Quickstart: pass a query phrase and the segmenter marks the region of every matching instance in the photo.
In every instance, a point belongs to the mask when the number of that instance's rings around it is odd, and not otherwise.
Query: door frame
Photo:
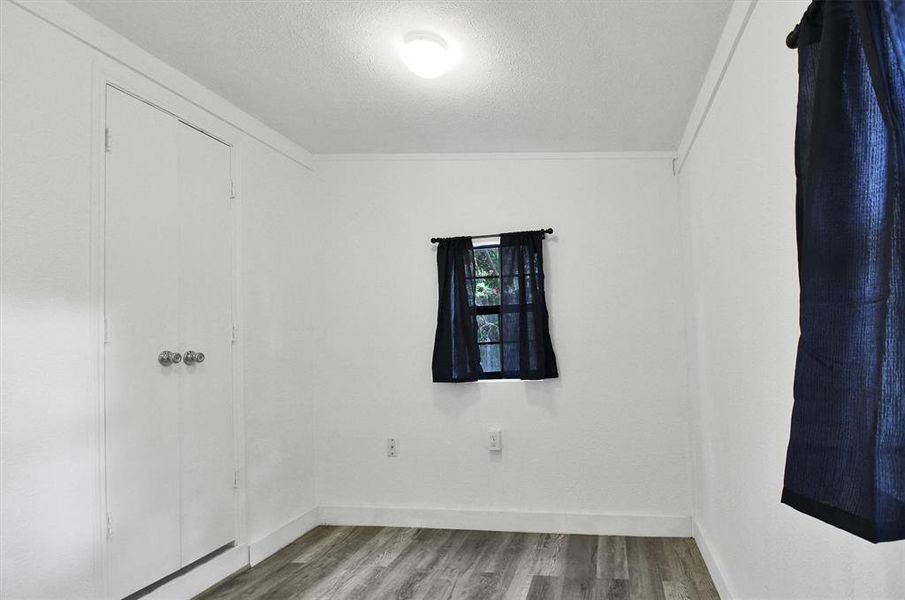
[[[92,451],[97,455],[98,485],[95,491],[97,511],[92,517],[96,524],[97,540],[94,553],[95,587],[101,598],[110,598],[107,541],[106,461],[105,390],[106,311],[105,306],[105,283],[106,97],[108,86],[127,94],[226,144],[230,150],[230,176],[232,183],[232,198],[228,200],[231,222],[232,319],[238,335],[234,335],[232,358],[232,399],[234,442],[234,466],[237,477],[235,508],[236,549],[247,547],[247,505],[244,406],[244,351],[243,308],[244,286],[240,258],[242,254],[240,154],[235,143],[229,140],[239,138],[240,132],[217,116],[179,94],[154,82],[113,60],[102,58],[92,62],[90,157],[90,236],[89,269],[91,332],[94,341],[93,366],[89,374],[89,387],[96,398],[95,415],[97,434],[92,441]],[[115,152],[115,130],[110,138]]]

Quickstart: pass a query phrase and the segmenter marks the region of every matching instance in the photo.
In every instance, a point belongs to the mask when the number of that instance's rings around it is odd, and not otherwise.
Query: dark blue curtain
[[[800,81],[795,149],[797,184],[797,225],[800,292],[800,336],[794,386],[794,406],[782,501],[792,507],[873,542],[905,539],[905,245],[903,177],[905,173],[905,59],[905,34],[902,2],[850,1],[814,1],[799,26],[798,51]]]
[[[544,230],[503,234],[500,239],[500,258],[504,292],[501,303],[502,336],[502,368],[508,377],[532,380],[559,377],[548,324],[549,318],[546,302],[543,263],[543,250]]]
[[[432,364],[433,382],[456,382],[477,381],[482,373],[477,338],[477,327],[474,315],[474,252],[471,237],[439,239],[437,253],[438,279],[438,316]]]

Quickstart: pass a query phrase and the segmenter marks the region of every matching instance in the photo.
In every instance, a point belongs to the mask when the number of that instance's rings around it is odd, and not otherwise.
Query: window
[[[475,381],[481,379],[508,379],[539,380],[559,377],[549,331],[549,318],[545,301],[543,267],[543,241],[546,230],[502,233],[497,243],[475,245],[469,236],[437,239],[438,297],[437,327],[432,360],[433,381],[437,383]]]
[[[520,293],[520,278],[515,260],[501,260],[501,247],[497,244],[476,246],[474,250],[474,276],[467,278],[474,291],[474,308],[481,365],[483,372],[480,379],[496,379],[519,378],[519,339],[521,326]],[[529,343],[534,346],[534,335],[533,312],[528,311],[526,325]],[[529,308],[533,307],[531,292],[531,275],[527,275],[524,302]],[[537,369],[536,360],[531,360],[530,369]],[[530,266],[526,264],[525,273],[534,273]],[[508,252],[515,252],[517,248],[507,248]],[[532,359],[537,352],[531,352]]]

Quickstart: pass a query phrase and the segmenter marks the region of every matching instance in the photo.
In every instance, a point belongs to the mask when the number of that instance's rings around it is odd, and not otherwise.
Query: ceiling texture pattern
[[[106,0],[72,0],[74,4],[157,57],[189,75],[313,153],[530,152],[664,151],[675,150],[732,4],[719,0],[605,1],[394,1]],[[424,80],[407,71],[396,50],[404,34],[412,30],[431,30],[462,48],[462,62],[439,79]]]

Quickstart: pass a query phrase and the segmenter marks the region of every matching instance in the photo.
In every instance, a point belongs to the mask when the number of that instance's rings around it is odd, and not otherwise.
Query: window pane
[[[501,269],[503,275],[512,275],[518,273],[518,263],[519,254],[518,252],[519,246],[506,246],[500,248]]]
[[[520,368],[520,362],[519,343],[503,343],[503,367],[505,371],[518,371]]]
[[[523,272],[527,274],[532,274],[537,273],[538,269],[537,268],[537,256],[526,251],[525,251],[523,255]]]
[[[500,279],[497,277],[489,277],[485,278],[478,278],[474,280],[475,284],[475,303],[479,306],[495,306],[500,304]]]
[[[502,299],[505,304],[519,304],[519,281],[518,277],[504,277],[502,280],[503,288]]]
[[[473,307],[475,303],[474,289],[475,281],[474,279],[466,278],[465,283],[469,306]],[[450,296],[449,300],[450,306],[454,306],[455,302],[456,286],[450,286]]]
[[[480,354],[481,366],[484,372],[500,372],[500,349],[499,344],[485,344],[480,346]]]
[[[520,340],[521,313],[517,312],[510,312],[502,314],[502,340],[508,342]],[[534,316],[533,312],[528,312],[524,314],[527,321],[528,335],[528,340],[533,340],[535,336],[534,320]]]
[[[499,315],[477,315],[478,338],[478,342],[500,342]]]
[[[476,271],[475,276],[495,276],[499,275],[499,247],[488,247],[486,248],[476,248],[474,251],[474,256]]]
[[[520,277],[502,277],[502,283],[503,287],[502,294],[502,300],[503,304],[520,304],[520,295],[519,291],[520,281]],[[532,290],[533,284],[533,277],[527,275],[524,279],[526,288],[525,293],[525,303],[533,303],[533,298]]]
[[[503,370],[507,372],[517,371],[521,369],[520,358],[520,345],[517,343],[502,343],[503,352],[502,355],[503,363],[502,361]],[[535,371],[538,368],[537,343],[533,341],[528,343],[528,368]]]
[[[529,252],[526,247],[516,246],[500,247],[500,259],[502,275],[515,275],[520,273],[533,274],[538,272],[538,265],[537,256]]]

